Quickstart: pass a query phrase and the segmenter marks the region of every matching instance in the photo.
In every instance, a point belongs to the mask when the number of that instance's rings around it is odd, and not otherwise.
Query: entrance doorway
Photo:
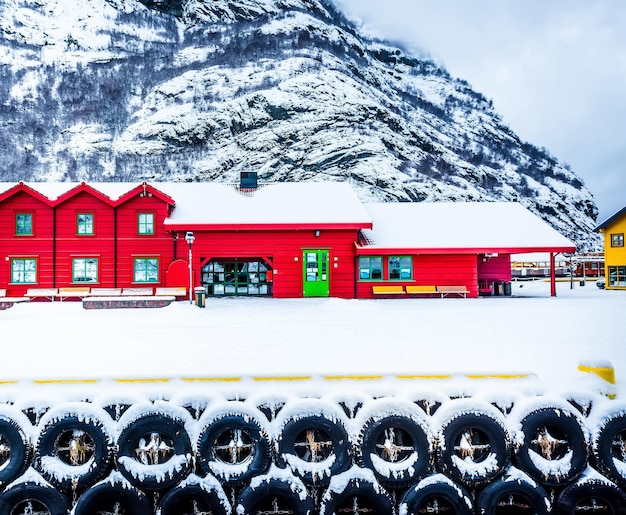
[[[305,250],[303,253],[303,291],[304,297],[328,297],[330,292],[329,285],[329,268],[328,264],[329,250]]]

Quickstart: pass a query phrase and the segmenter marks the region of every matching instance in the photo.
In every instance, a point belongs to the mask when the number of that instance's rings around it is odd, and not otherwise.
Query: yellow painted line
[[[11,385],[18,384],[18,381],[16,380],[7,380],[5,381],[0,381],[0,385]]]
[[[49,379],[47,380],[34,380],[33,383],[43,385],[58,384],[94,384],[100,381],[96,379]]]
[[[172,380],[169,378],[129,378],[127,379],[115,379],[114,381],[118,383],[166,383]]]
[[[526,379],[530,377],[530,374],[467,374],[466,377],[472,379]]]
[[[237,382],[241,381],[241,377],[184,377],[180,379],[185,382]]]
[[[432,375],[399,375],[395,376],[397,379],[406,380],[437,379],[438,380],[445,379],[449,379],[453,376],[444,374],[440,375],[436,375],[430,374]]]
[[[262,381],[260,382],[266,381],[270,382],[271,381],[307,381],[311,380],[311,376],[256,376],[252,378],[256,381]]]
[[[374,380],[381,380],[385,376],[379,375],[328,375],[323,378],[330,381],[347,380],[355,380],[359,381]]]

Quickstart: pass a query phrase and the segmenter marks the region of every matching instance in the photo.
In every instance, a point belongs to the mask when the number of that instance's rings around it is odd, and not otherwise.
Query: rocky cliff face
[[[236,182],[241,171],[257,171],[261,181],[349,181],[364,200],[404,201],[441,200],[518,200],[583,247],[592,247],[596,240],[591,231],[598,212],[592,196],[575,173],[546,150],[520,140],[505,124],[487,99],[428,59],[407,55],[399,48],[363,37],[328,0],[143,0],[0,0],[0,147],[3,153],[0,180],[211,181]]]

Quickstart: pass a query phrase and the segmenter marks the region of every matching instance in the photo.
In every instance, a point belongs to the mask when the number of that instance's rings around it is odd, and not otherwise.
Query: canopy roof
[[[360,254],[371,254],[382,251],[407,252],[416,250],[423,253],[439,253],[449,251],[457,253],[481,253],[568,252],[575,252],[575,245],[545,222],[520,204],[511,202],[423,202],[419,203],[370,203],[365,205],[373,220],[373,229],[363,231],[365,242],[359,249]]]

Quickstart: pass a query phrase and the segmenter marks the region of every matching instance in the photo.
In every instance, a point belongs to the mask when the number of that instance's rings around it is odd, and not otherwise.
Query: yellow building
[[[606,289],[626,289],[626,248],[624,245],[624,236],[626,232],[626,206],[595,228],[604,235],[604,249],[605,267]]]

